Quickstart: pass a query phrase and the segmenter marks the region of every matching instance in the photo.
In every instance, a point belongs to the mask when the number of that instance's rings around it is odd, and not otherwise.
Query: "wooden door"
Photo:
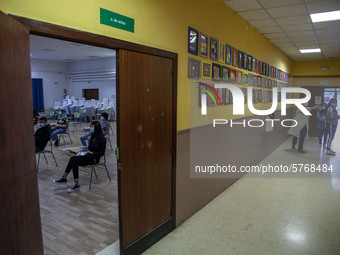
[[[318,133],[317,122],[318,124],[317,115],[317,110],[314,110],[310,113],[312,113],[312,117],[311,115],[309,122],[308,136],[311,137],[318,137]],[[307,89],[311,92],[311,99],[309,102],[309,106],[313,107],[313,106],[317,105],[315,103],[315,99],[317,96],[321,96],[322,99],[321,102],[325,101],[324,100],[324,88],[322,87],[303,87]]]
[[[0,218],[0,254],[43,254],[43,249],[40,216],[37,177],[37,173],[35,163],[35,150],[33,132],[33,114],[32,89],[30,73],[30,60],[29,31],[21,24],[0,11],[0,103],[1,101],[0,114],[1,118],[0,125],[1,142],[0,145],[0,199],[1,203]]]
[[[125,254],[139,254],[172,230],[174,226],[174,204],[173,187],[174,181],[172,176],[173,172],[173,157],[172,153],[173,139],[173,82],[172,59],[123,50],[119,50],[118,77],[118,145],[120,152],[120,157],[118,163],[120,227],[120,235],[121,251]]]
[[[99,89],[84,89],[84,96],[87,100],[96,99],[94,100],[99,100]]]

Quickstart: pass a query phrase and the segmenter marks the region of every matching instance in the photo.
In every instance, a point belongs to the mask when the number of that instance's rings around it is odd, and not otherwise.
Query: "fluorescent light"
[[[310,16],[312,20],[313,23],[322,22],[338,20],[340,20],[340,10],[336,10],[338,11],[333,11],[320,13],[310,14]]]
[[[300,49],[300,52],[303,53],[312,53],[321,52],[321,49],[320,48],[317,48],[313,49]]]

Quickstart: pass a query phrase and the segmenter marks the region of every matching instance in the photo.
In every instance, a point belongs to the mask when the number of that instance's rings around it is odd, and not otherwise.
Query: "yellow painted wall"
[[[313,61],[300,61],[294,62],[293,71],[293,76],[296,77],[340,77],[340,60],[317,60]],[[338,69],[322,70],[319,68],[324,67],[336,68]]]
[[[98,0],[24,0],[0,0],[0,11],[59,25],[141,44],[158,48],[178,53],[179,60],[178,67],[178,130],[190,128],[190,81],[187,77],[187,65],[188,57],[194,57],[187,52],[187,40],[188,26],[192,27],[233,46],[282,70],[291,73],[293,69],[293,62],[273,44],[243,19],[226,6],[219,0]],[[135,19],[135,33],[127,32],[100,24],[99,17],[100,7]]]

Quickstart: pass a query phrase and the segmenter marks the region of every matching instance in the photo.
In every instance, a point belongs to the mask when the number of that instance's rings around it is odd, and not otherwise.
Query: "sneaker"
[[[58,179],[53,180],[53,183],[59,184],[63,183],[67,183],[67,179],[65,177],[61,177]]]
[[[80,187],[79,183],[74,183],[74,185],[68,189],[68,191],[69,193],[74,192],[74,191],[79,189]]]
[[[333,155],[337,154],[333,151],[329,149],[328,151],[327,149],[326,155]]]
[[[302,154],[304,154],[307,153],[303,150],[298,150],[296,151]]]

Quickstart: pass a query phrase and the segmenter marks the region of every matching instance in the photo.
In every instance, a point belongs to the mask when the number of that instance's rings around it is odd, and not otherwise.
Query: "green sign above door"
[[[113,27],[131,32],[135,33],[134,32],[134,19],[115,13],[104,9],[100,8],[100,23],[106,25]]]

